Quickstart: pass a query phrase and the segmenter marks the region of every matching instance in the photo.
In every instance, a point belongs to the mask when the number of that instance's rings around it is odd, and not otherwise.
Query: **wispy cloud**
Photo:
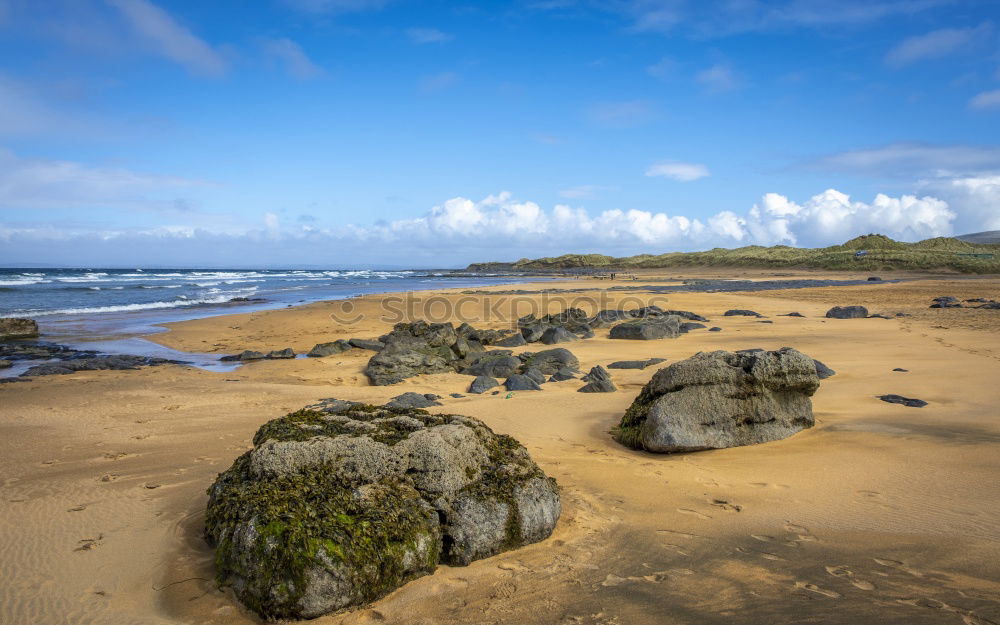
[[[262,39],[261,44],[265,55],[281,64],[287,73],[295,78],[302,79],[314,78],[323,74],[324,70],[310,59],[300,45],[288,38],[279,38],[275,39]]]
[[[588,109],[588,116],[591,121],[599,125],[611,128],[628,128],[643,125],[655,119],[658,115],[657,107],[650,101],[643,99],[595,103]]]
[[[978,174],[986,172],[1000,171],[1000,146],[982,145],[939,145],[915,142],[898,142],[876,147],[845,151],[828,155],[805,164],[808,168],[873,176],[902,178],[943,177]]]
[[[678,181],[685,182],[694,181],[709,176],[709,170],[704,164],[687,163],[675,161],[663,161],[650,166],[644,174],[648,177],[663,177]]]
[[[180,177],[143,173],[121,168],[94,167],[71,161],[23,158],[8,150],[0,149],[0,210],[59,209],[73,208],[94,209],[111,207],[158,211],[190,210],[190,203],[177,195],[180,190],[206,186],[205,182]]]
[[[419,90],[425,93],[431,93],[440,91],[451,87],[456,84],[459,79],[458,73],[448,71],[423,77],[419,82]]]
[[[948,28],[936,30],[922,35],[907,38],[894,47],[886,56],[885,60],[887,64],[893,67],[902,67],[922,60],[939,58],[974,48],[978,44],[987,40],[992,32],[992,24],[984,23],[972,28]]]
[[[389,4],[390,0],[284,0],[285,4],[300,11],[312,13],[346,13],[380,9]]]
[[[709,91],[713,93],[719,93],[736,89],[740,86],[740,82],[729,65],[722,63],[718,63],[696,74],[695,80]]]
[[[806,28],[857,27],[893,17],[915,14],[948,4],[952,0],[773,0],[763,1],[703,0],[699,2],[687,2],[683,0],[628,0],[621,2],[611,2],[600,5],[608,10],[622,14],[630,21],[632,30],[639,32],[673,33],[682,30],[703,37],[715,37],[752,32],[763,32],[781,29]]]
[[[156,5],[146,0],[107,0],[109,4],[118,9],[134,31],[139,35],[152,51],[185,67],[192,73],[210,76],[217,76],[226,72],[227,64],[222,55],[211,46],[174,20],[172,16]]]
[[[969,102],[969,106],[974,109],[980,110],[1000,108],[1000,89],[982,92],[973,97]]]
[[[679,66],[678,61],[670,57],[663,57],[657,62],[647,66],[646,70],[649,75],[662,80],[666,80],[672,78],[676,73]]]
[[[411,28],[405,31],[408,39],[415,44],[424,44],[443,43],[453,39],[453,35],[441,31],[433,28]]]

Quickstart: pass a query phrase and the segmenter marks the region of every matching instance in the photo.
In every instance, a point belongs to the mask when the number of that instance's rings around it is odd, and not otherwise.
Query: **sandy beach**
[[[207,486],[244,451],[260,424],[328,396],[377,404],[408,390],[443,395],[441,411],[472,416],[519,440],[562,489],[563,515],[552,538],[462,567],[443,567],[364,609],[318,618],[316,624],[674,624],[879,623],[987,625],[1000,623],[1000,310],[927,309],[934,296],[998,298],[1000,278],[939,277],[906,282],[745,293],[652,293],[606,290],[619,283],[585,280],[517,285],[519,290],[589,289],[565,294],[502,295],[509,287],[381,295],[176,323],[150,339],[175,349],[223,354],[290,347],[299,352],[337,338],[376,337],[392,328],[382,315],[411,303],[418,317],[501,329],[544,300],[550,313],[569,303],[592,311],[637,301],[700,313],[723,331],[696,330],[673,340],[611,341],[605,328],[594,338],[569,345],[584,369],[618,360],[660,357],[670,364],[704,350],[794,347],[836,370],[812,399],[817,426],[785,440],[750,447],[672,455],[637,452],[615,443],[608,433],[657,368],[612,371],[617,393],[580,394],[578,380],[545,384],[544,391],[451,398],[449,393],[465,393],[471,377],[457,374],[423,375],[393,386],[369,387],[363,371],[371,352],[356,349],[331,357],[255,362],[223,374],[172,364],[133,371],[90,371],[0,385],[0,622],[11,625],[74,624],[259,623],[213,580],[212,552],[202,537]],[[830,306],[856,304],[892,319],[824,319]],[[929,405],[914,409],[877,400],[886,392],[924,399]],[[754,309],[774,323],[722,314],[730,308]],[[804,318],[776,316],[795,310]]]

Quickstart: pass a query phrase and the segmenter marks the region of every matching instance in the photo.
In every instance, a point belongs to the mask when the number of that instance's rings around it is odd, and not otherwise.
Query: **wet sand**
[[[665,296],[595,291],[590,295],[605,308],[627,297],[703,314],[724,331],[697,330],[672,341],[612,341],[602,329],[594,339],[568,345],[585,369],[617,360],[662,357],[674,362],[702,350],[792,346],[836,369],[813,399],[817,427],[782,441],[751,447],[668,456],[636,452],[617,445],[607,434],[654,371],[611,370],[619,393],[579,394],[580,381],[545,384],[545,391],[451,398],[448,393],[464,392],[472,378],[456,374],[422,376],[391,387],[369,387],[362,372],[371,352],[356,350],[329,358],[257,362],[225,374],[171,365],[134,371],[86,372],[0,386],[0,623],[257,623],[212,581],[212,553],[201,537],[206,488],[248,445],[259,424],[324,397],[380,402],[408,390],[442,394],[445,411],[478,417],[496,430],[517,437],[562,488],[564,514],[554,535],[542,543],[416,580],[368,608],[317,619],[316,623],[466,623],[571,624],[817,623],[996,624],[1000,616],[1000,310],[927,310],[931,298],[941,295],[1000,299],[1000,279],[942,279],[903,283],[748,293],[687,293]],[[390,326],[377,318],[388,295],[351,300],[357,322],[337,323],[329,315],[346,313],[340,302],[182,322],[154,339],[176,349],[223,354],[249,349],[309,348],[318,341],[382,335]],[[864,304],[873,312],[911,314],[899,319],[827,320],[821,314],[836,304]],[[474,319],[485,297],[443,290],[442,299]],[[880,402],[874,396],[892,392],[930,402],[918,409]],[[609,282],[578,280],[522,288],[608,288]],[[721,315],[730,307],[757,310],[773,322]],[[476,327],[509,327],[509,319],[474,320]],[[794,310],[806,318],[776,317]]]

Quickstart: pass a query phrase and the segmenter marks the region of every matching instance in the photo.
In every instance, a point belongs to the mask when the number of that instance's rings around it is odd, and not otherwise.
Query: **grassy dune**
[[[781,245],[769,247],[749,246],[731,249],[717,248],[700,252],[674,252],[656,255],[648,254],[625,257],[615,257],[597,254],[568,254],[557,257],[519,260],[513,263],[476,263],[469,266],[469,271],[537,271],[582,269],[603,270],[621,270],[684,267],[707,267],[811,268],[835,270],[942,270],[966,273],[1000,273],[1000,245],[978,245],[949,237],[938,237],[914,243],[899,242],[880,234],[869,234],[852,239],[843,244],[822,248],[799,248]],[[992,254],[993,258],[978,258],[964,254]],[[857,258],[855,252],[866,250],[868,254]]]

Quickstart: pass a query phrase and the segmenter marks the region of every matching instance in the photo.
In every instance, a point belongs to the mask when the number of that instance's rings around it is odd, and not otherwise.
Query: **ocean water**
[[[218,355],[181,353],[159,346],[141,337],[165,330],[156,324],[195,318],[278,308],[315,301],[341,299],[366,294],[517,283],[518,279],[509,277],[453,275],[446,271],[387,271],[336,269],[324,270],[107,269],[93,268],[67,269],[18,268],[0,270],[0,317],[31,317],[39,323],[41,339],[81,349],[95,349],[105,353],[132,354],[183,360],[198,365],[219,370]],[[0,376],[11,376],[16,370],[0,370]]]

